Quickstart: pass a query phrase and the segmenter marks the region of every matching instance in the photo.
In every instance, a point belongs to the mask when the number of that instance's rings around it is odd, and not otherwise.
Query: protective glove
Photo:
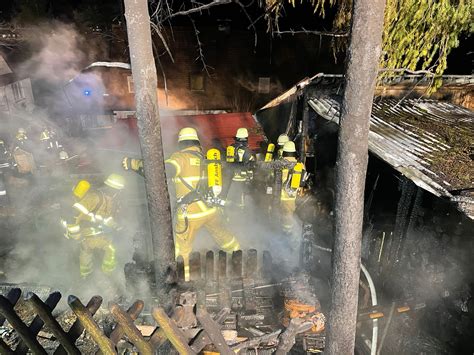
[[[122,161],[122,166],[124,170],[129,170],[130,168],[130,162],[129,162],[131,159],[127,157],[124,157]]]
[[[126,170],[130,170],[130,169],[137,172],[141,170],[143,166],[143,162],[141,159],[137,159],[126,157],[122,159],[122,167]]]

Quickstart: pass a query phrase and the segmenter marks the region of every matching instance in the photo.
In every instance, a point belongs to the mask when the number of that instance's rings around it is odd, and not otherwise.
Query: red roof
[[[261,142],[265,141],[263,130],[250,113],[224,113],[222,114],[210,114],[194,115],[172,116],[162,116],[161,119],[163,144],[165,157],[171,155],[177,148],[177,136],[180,129],[186,127],[192,127],[196,129],[200,138],[202,146],[206,150],[213,147],[224,149],[229,145],[234,142],[234,137],[238,128],[243,127],[247,128],[249,132],[249,145],[252,150],[257,151],[259,150]],[[133,117],[125,120],[121,120],[104,134],[100,143],[100,147],[117,149],[132,145],[138,145],[138,138],[137,121]]]
[[[181,128],[188,127],[192,127],[196,129],[200,138],[202,146],[206,149],[213,147],[224,148],[233,143],[237,129],[243,127],[247,128],[249,132],[249,145],[252,150],[259,150],[261,142],[265,140],[262,129],[250,113],[226,113],[222,114],[211,114],[178,116],[166,116],[162,118],[163,141],[164,145],[175,145],[178,133]]]

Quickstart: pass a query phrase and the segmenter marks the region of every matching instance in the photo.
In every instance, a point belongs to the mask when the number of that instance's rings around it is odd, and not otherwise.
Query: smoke
[[[105,139],[102,130],[97,134],[93,131],[82,137],[70,137],[70,118],[67,114],[84,94],[78,87],[84,87],[94,93],[88,103],[90,110],[99,117],[105,112],[103,95],[105,86],[100,77],[90,72],[79,75],[84,67],[92,61],[100,59],[101,49],[77,32],[73,26],[60,23],[53,23],[36,27],[28,44],[30,57],[17,66],[15,71],[18,76],[31,78],[37,105],[32,111],[15,112],[2,122],[3,139],[15,146],[15,133],[19,127],[26,128],[29,140],[23,149],[33,154],[37,168],[32,174],[20,174],[13,169],[6,174],[9,202],[8,216],[0,221],[5,228],[1,239],[14,248],[2,262],[8,282],[41,284],[62,291],[63,295],[74,294],[84,298],[99,294],[108,299],[125,294],[124,265],[132,260],[137,231],[146,229],[146,208],[143,181],[139,176],[125,174],[127,188],[120,195],[120,214],[116,217],[123,229],[111,235],[116,252],[117,266],[112,275],[105,275],[101,272],[102,250],[94,250],[94,272],[91,278],[84,280],[80,279],[79,262],[80,242],[65,238],[60,220],[66,216],[73,203],[72,188],[80,179],[87,178],[94,189],[103,188],[105,178],[112,173],[122,173],[121,162],[123,156],[136,154],[139,150],[134,143],[125,145],[126,152],[107,146],[109,142]],[[39,138],[41,131],[46,127],[55,132],[57,140],[69,156],[69,161],[59,161],[58,152],[45,154],[45,148]],[[114,132],[126,142],[133,142],[129,129],[118,125]],[[76,78],[75,88],[70,84],[70,80]],[[46,162],[39,158],[48,157]],[[83,124],[76,121],[74,125]]]
[[[33,54],[30,59],[24,62],[18,70],[22,73],[26,73],[34,79],[43,80],[49,83],[58,85],[71,78],[77,75],[86,62],[87,56],[85,51],[80,47],[84,45],[84,38],[75,30],[73,26],[61,23],[54,23],[48,25],[40,26],[35,28],[33,38],[31,38],[30,45]]]
[[[125,281],[123,272],[125,264],[131,262],[135,248],[149,233],[145,192],[143,178],[136,174],[122,172],[121,161],[124,156],[141,157],[136,135],[125,122],[114,122],[104,115],[103,119],[113,128],[90,127],[85,137],[70,137],[70,118],[63,113],[84,103],[84,88],[93,93],[87,105],[94,117],[100,119],[101,113],[106,113],[104,95],[106,86],[101,77],[93,72],[81,73],[81,69],[94,60],[100,60],[100,50],[93,46],[70,25],[55,23],[48,26],[40,26],[31,40],[31,57],[23,62],[18,69],[20,76],[32,78],[35,94],[42,107],[36,107],[33,112],[24,112],[10,118],[8,129],[11,139],[19,127],[26,127],[30,140],[28,150],[35,154],[43,150],[39,137],[42,129],[47,126],[55,131],[59,140],[71,159],[66,163],[53,159],[54,163],[38,164],[41,168],[33,174],[23,175],[12,172],[8,178],[9,194],[15,215],[9,219],[8,232],[14,239],[14,249],[9,255],[5,263],[7,281],[15,283],[23,282],[46,285],[59,290],[66,294],[75,294],[84,299],[97,294],[109,299],[126,293]],[[126,177],[126,187],[120,197],[120,210],[118,219],[123,231],[111,235],[116,250],[117,268],[111,275],[101,274],[102,253],[99,249],[94,252],[94,272],[88,280],[81,280],[79,273],[80,242],[65,238],[60,222],[73,202],[71,189],[81,178],[87,178],[95,189],[103,187],[103,181],[110,173],[120,173]],[[238,238],[242,249],[269,250],[277,263],[287,266],[289,272],[297,263],[299,258],[297,237],[302,235],[297,226],[302,223],[295,219],[295,229],[292,237],[282,234],[278,220],[270,220],[257,196],[249,196],[245,211],[229,207],[221,222]],[[164,140],[165,157],[171,155],[177,148],[176,139],[179,128],[174,116],[167,116],[162,118],[162,136]],[[203,229],[195,239],[194,250],[215,250],[219,247]],[[187,96],[170,96],[167,108],[196,108]],[[151,250],[149,245],[140,245],[142,249]],[[162,92],[158,91],[160,100],[164,100]],[[89,117],[75,117],[76,121]],[[81,126],[82,122],[71,122]]]

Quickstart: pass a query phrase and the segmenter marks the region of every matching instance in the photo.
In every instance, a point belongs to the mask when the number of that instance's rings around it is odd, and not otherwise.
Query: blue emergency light
[[[85,97],[86,96],[90,96],[91,94],[91,90],[89,89],[84,89],[83,93]]]

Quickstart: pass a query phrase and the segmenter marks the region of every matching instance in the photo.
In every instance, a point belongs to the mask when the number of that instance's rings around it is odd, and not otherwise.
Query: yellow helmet
[[[296,151],[295,143],[293,141],[289,141],[285,143],[283,147],[283,152],[291,153],[295,153]]]
[[[238,139],[247,139],[249,135],[248,134],[248,130],[245,128],[239,128],[237,131],[236,136],[234,136]]]
[[[26,134],[26,130],[25,129],[20,127],[17,132],[19,134]]]
[[[104,182],[104,184],[110,187],[118,190],[122,190],[125,186],[125,180],[123,176],[113,173],[114,174],[110,174]]]
[[[194,128],[188,127],[181,129],[178,135],[178,142],[186,141],[190,141],[194,140],[199,141],[199,138],[197,132]]]
[[[89,182],[85,180],[80,180],[73,189],[73,193],[77,198],[82,199],[89,190],[91,185],[90,184]]]
[[[282,134],[278,137],[277,144],[280,146],[284,146],[286,142],[290,141],[289,140],[289,139],[288,135],[284,134]]]

